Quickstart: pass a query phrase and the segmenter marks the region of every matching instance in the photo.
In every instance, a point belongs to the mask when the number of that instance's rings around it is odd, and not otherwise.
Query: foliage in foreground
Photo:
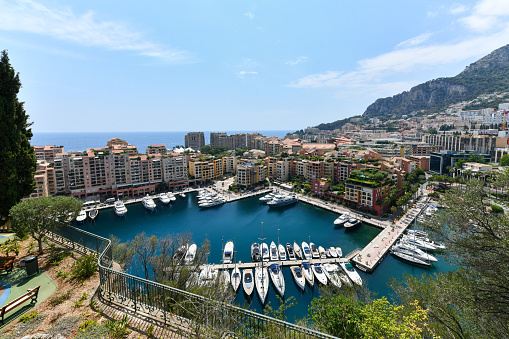
[[[71,272],[71,277],[74,278],[83,280],[87,279],[95,274],[98,268],[97,257],[93,254],[85,255],[77,259],[72,268]]]

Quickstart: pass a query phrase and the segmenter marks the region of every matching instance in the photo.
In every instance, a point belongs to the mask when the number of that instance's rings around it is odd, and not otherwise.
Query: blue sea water
[[[193,240],[199,246],[206,238],[211,242],[210,263],[220,263],[223,244],[230,240],[235,241],[235,260],[245,262],[250,260],[250,247],[253,242],[258,242],[262,232],[261,223],[263,222],[263,236],[267,244],[278,241],[278,229],[280,243],[311,241],[326,248],[332,246],[340,246],[345,255],[355,249],[364,247],[381,231],[365,223],[353,229],[334,228],[333,222],[337,214],[300,202],[295,205],[274,209],[260,203],[257,197],[250,198],[207,209],[199,209],[195,192],[183,199],[179,197],[171,205],[163,205],[157,200],[157,210],[152,213],[143,208],[141,203],[127,205],[128,211],[126,218],[118,218],[111,209],[101,210],[95,223],[87,222],[79,227],[96,234],[106,237],[112,234],[124,241],[133,239],[137,233],[145,232],[147,236],[154,235],[160,236],[190,232]],[[446,271],[452,268],[438,253],[439,262],[428,268],[412,265],[388,255],[373,273],[369,274],[359,272],[364,282],[370,290],[377,293],[377,297],[387,296],[391,300],[391,291],[387,284],[392,278],[401,279],[405,272],[414,275]],[[285,300],[291,296],[295,297],[297,304],[286,312],[289,321],[305,317],[312,299],[320,295],[320,288],[316,283],[313,289],[307,285],[305,291],[301,292],[295,284],[289,268],[282,268],[286,284]],[[251,309],[262,312],[262,307],[255,291],[250,299],[246,300],[241,289],[235,301],[240,305],[247,303]],[[272,285],[269,290],[268,299],[274,309],[279,305],[275,290]]]
[[[136,145],[140,153],[145,153],[147,146],[159,144],[163,144],[170,149],[178,145],[184,145],[184,138],[188,131],[169,131],[167,132],[73,132],[75,133],[67,132],[51,133],[47,132],[43,133],[39,132],[34,134],[31,140],[31,145],[36,146],[50,145],[63,146],[65,151],[84,151],[88,148],[95,148],[104,147],[107,141],[113,138],[120,138],[125,140],[132,145]],[[265,136],[276,136],[282,138],[288,133],[294,131],[286,130],[274,130],[270,131],[225,131],[229,135],[237,133],[246,133],[257,132]],[[204,132],[206,143],[209,143],[210,136],[210,132]]]

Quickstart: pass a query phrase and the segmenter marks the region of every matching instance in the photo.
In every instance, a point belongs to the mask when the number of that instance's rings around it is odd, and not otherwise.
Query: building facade
[[[190,132],[185,135],[185,148],[191,148],[195,150],[200,150],[204,145],[205,147],[205,141],[204,132]]]

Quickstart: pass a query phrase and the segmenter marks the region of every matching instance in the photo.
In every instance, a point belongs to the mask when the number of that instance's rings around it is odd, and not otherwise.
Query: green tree
[[[30,143],[32,132],[30,126],[33,124],[28,122],[29,117],[26,113],[24,107],[24,103],[19,101],[17,97],[21,84],[19,77],[10,64],[6,50],[2,51],[0,63],[0,193],[0,225],[3,219],[7,219],[11,207],[18,203],[22,198],[29,195],[35,187],[34,179],[34,175],[36,168],[36,159],[34,150]]]
[[[500,166],[509,166],[509,154],[507,154],[503,155],[500,159],[500,163],[499,161]]]
[[[42,240],[47,233],[55,230],[60,227],[69,225],[70,220],[74,219],[79,213],[82,206],[82,202],[73,197],[55,196],[48,196],[25,200],[17,204],[11,208],[9,216],[10,216],[13,230],[18,237],[22,238],[27,234],[31,236],[38,242],[39,248],[39,253],[43,254]]]

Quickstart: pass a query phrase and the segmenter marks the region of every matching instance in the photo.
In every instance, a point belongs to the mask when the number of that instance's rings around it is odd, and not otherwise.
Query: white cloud
[[[481,0],[475,5],[471,14],[463,18],[459,19],[459,22],[463,24],[472,31],[477,32],[485,33],[491,30],[497,30],[507,25],[509,17],[509,1],[501,0]]]
[[[110,50],[131,51],[172,63],[188,62],[192,59],[188,52],[176,49],[171,49],[149,41],[141,34],[132,30],[125,25],[117,23],[97,20],[92,11],[82,14],[75,14],[70,8],[62,9],[50,9],[41,4],[31,0],[22,0],[10,1],[0,0],[0,30],[9,31],[18,31],[48,36],[58,39],[83,45],[101,47]]]
[[[252,12],[248,11],[249,12],[244,13],[244,16],[248,17],[250,20],[253,20],[255,16],[254,15]]]
[[[450,13],[455,15],[460,14],[466,12],[469,8],[470,7],[460,4],[453,4],[449,9],[449,11]]]
[[[424,33],[412,38],[404,41],[398,44],[397,47],[409,47],[419,45],[425,42],[430,38],[432,34],[428,32],[426,33]]]
[[[427,17],[429,18],[433,18],[439,15],[439,13],[435,11],[428,11],[427,13]]]
[[[253,76],[258,75],[258,72],[254,71],[241,71],[237,73],[238,77],[242,78],[246,78],[248,76]]]
[[[298,64],[307,60],[309,58],[305,56],[302,56],[300,57],[295,60],[287,61],[285,64],[289,65],[294,66]]]

